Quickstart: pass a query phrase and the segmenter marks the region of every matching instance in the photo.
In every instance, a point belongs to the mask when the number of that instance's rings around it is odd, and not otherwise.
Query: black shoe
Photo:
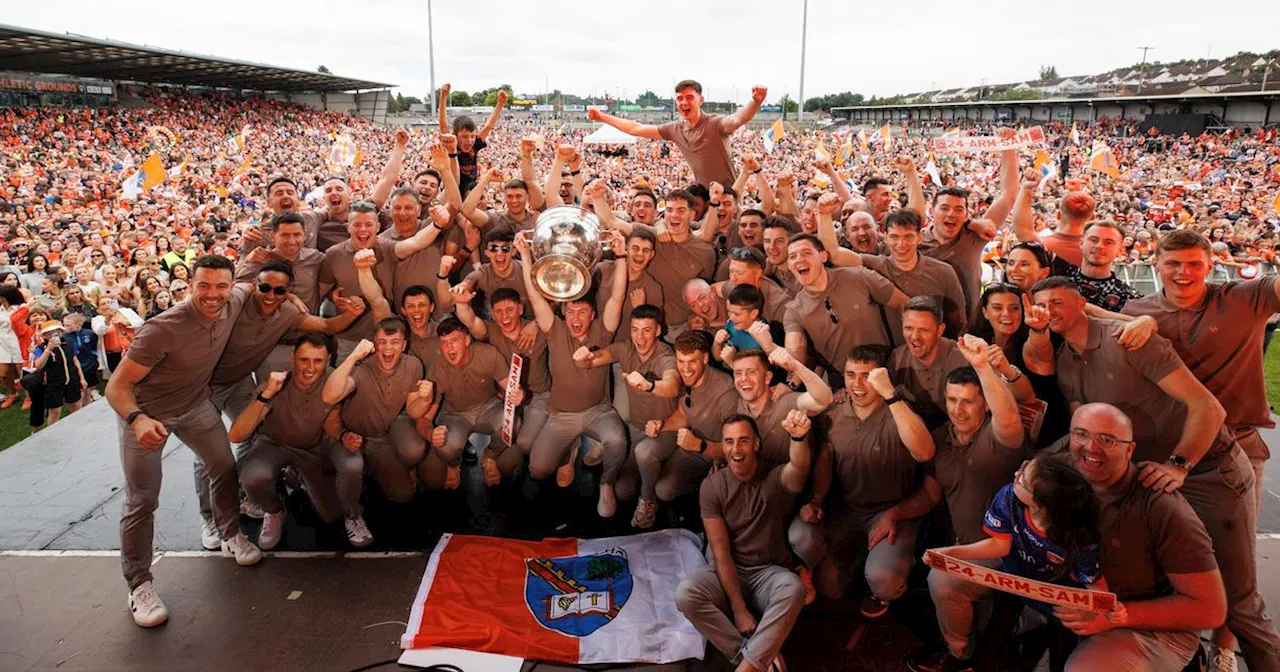
[[[889,603],[881,600],[873,595],[868,595],[862,599],[859,610],[862,616],[869,619],[877,619],[884,615],[889,610]]]
[[[908,668],[914,672],[973,672],[971,661],[958,659],[949,653],[928,653],[922,652],[910,658],[907,662]]]

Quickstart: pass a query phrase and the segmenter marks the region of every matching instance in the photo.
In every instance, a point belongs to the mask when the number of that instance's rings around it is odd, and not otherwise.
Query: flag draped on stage
[[[662,663],[702,657],[706,642],[676,608],[675,593],[679,580],[706,564],[697,536],[685,530],[673,529],[644,534],[600,539],[546,539],[541,542],[445,534],[431,555],[401,642],[402,648],[453,647],[570,664],[637,662]]]

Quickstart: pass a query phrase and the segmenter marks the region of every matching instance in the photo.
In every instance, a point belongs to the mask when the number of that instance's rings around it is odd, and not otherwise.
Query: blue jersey
[[[728,344],[735,348],[738,352],[742,352],[751,349],[761,348],[754,337],[747,332],[737,328],[731,319],[725,322],[724,330],[729,334]]]
[[[984,518],[984,529],[989,536],[1011,540],[1011,550],[1001,561],[1001,570],[1014,575],[1044,582],[1080,587],[1096,582],[1101,578],[1099,546],[1091,544],[1077,553],[1068,566],[1068,552],[1045,536],[1044,531],[1037,529],[1026,506],[1016,498],[1013,483],[1003,487],[995,496]],[[1045,614],[1051,614],[1052,605],[1030,600],[1031,607]]]

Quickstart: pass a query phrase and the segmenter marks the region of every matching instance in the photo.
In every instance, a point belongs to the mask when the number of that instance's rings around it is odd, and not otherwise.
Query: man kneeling
[[[723,423],[723,444],[728,466],[704,480],[700,493],[702,518],[713,557],[713,566],[700,569],[683,580],[677,590],[676,605],[700,633],[736,664],[738,672],[786,669],[779,652],[804,604],[805,589],[799,577],[789,569],[792,563],[787,533],[796,494],[804,488],[811,461],[807,437],[812,422],[802,410],[791,410],[780,425],[791,437],[788,462],[766,471],[760,458],[760,431],[750,415],[731,414]]]

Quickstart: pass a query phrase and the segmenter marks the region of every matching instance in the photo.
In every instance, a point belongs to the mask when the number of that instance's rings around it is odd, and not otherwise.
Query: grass
[[[1264,368],[1265,384],[1268,401],[1273,409],[1280,407],[1280,347],[1274,347],[1269,349],[1264,360]],[[1280,346],[1280,341],[1272,345]]]
[[[21,403],[17,402],[8,409],[0,409],[0,451],[6,449],[31,435],[31,428],[29,422],[29,410],[22,410]],[[105,388],[105,383],[100,383],[98,389],[101,394]],[[61,421],[69,416],[64,412]],[[23,390],[23,399],[27,393]],[[100,403],[107,403],[103,399]]]

